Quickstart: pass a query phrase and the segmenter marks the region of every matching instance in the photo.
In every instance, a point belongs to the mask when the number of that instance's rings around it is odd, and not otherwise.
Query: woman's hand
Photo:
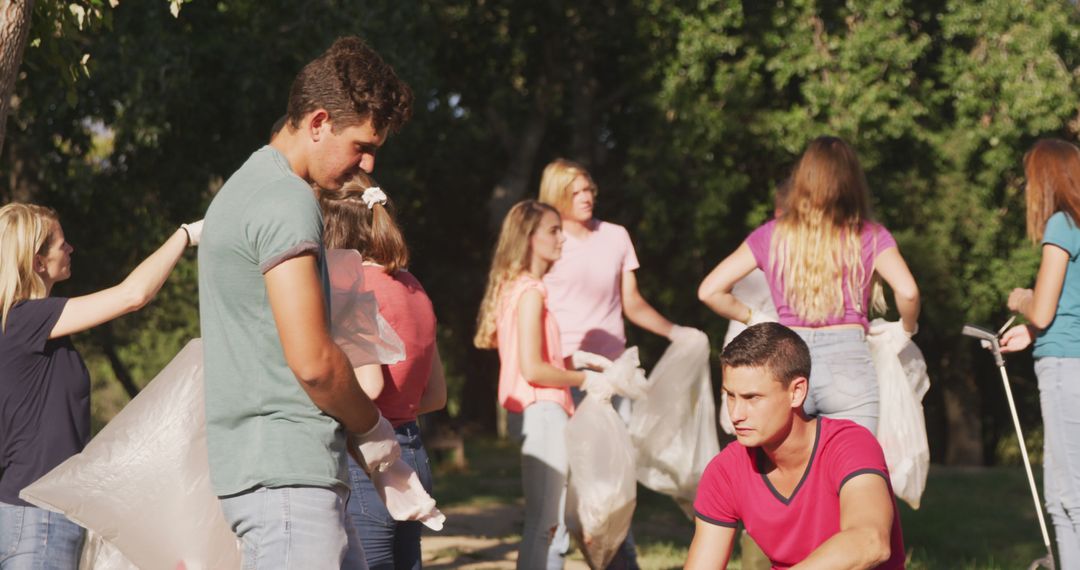
[[[1033,289],[1016,288],[1009,294],[1007,305],[1011,311],[1019,313],[1026,313],[1026,309],[1030,307],[1034,294]]]
[[[1011,328],[1003,334],[1000,340],[1000,344],[1002,353],[1009,353],[1022,351],[1029,347],[1032,343],[1035,333],[1030,325],[1018,325]],[[1018,291],[1025,291],[1020,289],[1016,289],[1014,294]],[[1010,304],[1012,300],[1012,295],[1010,295]]]

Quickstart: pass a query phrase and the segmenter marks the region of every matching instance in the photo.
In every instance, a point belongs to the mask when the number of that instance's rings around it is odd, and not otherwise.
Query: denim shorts
[[[810,416],[820,415],[835,419],[847,419],[866,427],[875,434],[879,415],[879,403],[878,380],[863,329],[846,328],[842,329],[793,329],[807,343],[811,356],[811,376],[809,380],[809,392],[803,410]]]

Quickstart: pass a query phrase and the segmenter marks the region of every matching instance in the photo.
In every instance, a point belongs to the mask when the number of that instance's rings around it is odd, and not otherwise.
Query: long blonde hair
[[[844,290],[858,311],[867,312],[862,296],[863,286],[872,270],[863,266],[861,237],[863,224],[871,222],[868,185],[856,154],[843,140],[835,137],[823,136],[812,141],[796,166],[791,178],[791,189],[773,235],[770,247],[771,270],[784,282],[784,298],[799,318],[808,324],[821,323],[844,314]],[[871,305],[875,311],[884,311],[884,300],[879,282],[875,281]]]
[[[393,203],[387,198],[386,204],[374,203],[370,209],[362,199],[366,189],[379,186],[370,175],[360,172],[344,184],[341,189],[336,191],[319,189],[318,196],[324,219],[324,242],[327,249],[354,249],[360,252],[364,259],[380,264],[388,275],[407,267],[409,262],[409,251],[403,235],[393,215]]]
[[[532,254],[530,239],[539,226],[544,214],[550,212],[558,215],[558,211],[551,205],[532,200],[525,200],[514,205],[504,219],[493,257],[485,292],[478,315],[474,344],[477,348],[486,349],[497,348],[496,328],[498,315],[498,304],[505,285],[524,273],[529,267]]]
[[[564,214],[570,211],[573,199],[572,186],[575,179],[579,176],[584,177],[588,182],[594,195],[599,191],[589,172],[580,164],[566,159],[558,158],[548,164],[545,168],[542,175],[539,194],[539,201],[552,206],[557,209],[560,213]]]
[[[58,219],[56,212],[50,208],[24,203],[11,203],[0,208],[0,313],[0,330],[6,331],[7,318],[10,310],[15,303],[26,300],[43,298],[47,296],[46,284],[34,269],[35,255],[44,254],[50,245],[50,234]]]
[[[1048,220],[1056,211],[1064,211],[1071,217],[1074,224],[1080,224],[1080,148],[1061,139],[1041,139],[1029,150],[1024,159],[1026,187],[1027,232],[1030,239],[1037,244],[1041,241]]]

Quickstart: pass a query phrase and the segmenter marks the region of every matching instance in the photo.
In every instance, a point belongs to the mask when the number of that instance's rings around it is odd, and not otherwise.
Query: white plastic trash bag
[[[365,289],[362,257],[357,250],[331,249],[326,252],[330,285],[331,319],[331,333],[335,341],[342,349],[354,367],[375,363],[393,364],[405,359],[404,343],[380,313],[374,293]]]
[[[634,403],[629,431],[636,450],[637,480],[646,487],[674,498],[689,516],[700,478],[709,461],[719,452],[715,410],[709,365],[710,346],[707,335],[700,331],[696,334],[672,343],[650,373],[645,396]]]
[[[89,530],[81,568],[111,570],[129,567],[174,570],[181,561],[187,570],[240,568],[241,557],[236,538],[225,521],[210,483],[206,442],[202,344],[199,338],[190,342],[83,450],[22,491],[20,497],[37,506],[62,513]],[[403,342],[379,314],[373,293],[364,290],[361,257],[353,250],[330,250],[327,254],[331,279],[332,334],[354,367],[398,362],[405,357]]]
[[[633,447],[623,421],[609,402],[586,396],[567,424],[566,433],[569,473],[569,481],[566,508],[566,525],[581,544],[588,565],[594,569],[606,568],[628,533],[636,501],[636,485]]]
[[[899,330],[900,324],[874,319],[867,339],[878,378],[880,407],[877,437],[883,450],[889,471],[894,493],[915,509],[919,508],[929,469],[929,449],[921,400],[929,386],[925,360],[919,348]]]
[[[137,568],[174,570],[181,561],[188,570],[240,568],[241,556],[236,537],[227,525],[209,480],[202,373],[203,353],[200,339],[191,341],[83,450],[19,493],[21,498],[37,506],[61,513],[109,542]],[[105,550],[92,568],[113,568],[116,555]]]

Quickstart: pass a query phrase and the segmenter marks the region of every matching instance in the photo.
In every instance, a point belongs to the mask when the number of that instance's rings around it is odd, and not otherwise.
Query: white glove
[[[369,474],[378,471],[384,471],[400,458],[401,450],[391,423],[380,415],[374,427],[364,434],[353,434],[350,438],[350,447],[356,450],[356,457],[361,465]]]
[[[189,247],[193,247],[198,245],[200,240],[203,227],[203,219],[195,222],[184,224],[180,226],[187,234],[189,239]]]
[[[605,372],[606,379],[612,387],[615,394],[632,399],[639,399],[644,397],[647,391],[648,381],[644,371],[641,366],[637,347],[630,347],[623,352]],[[699,332],[692,329],[688,329],[694,333]]]
[[[699,330],[692,327],[687,327],[679,325],[673,325],[673,326],[668,335],[668,339],[673,343],[682,341],[696,335],[701,332]]]
[[[571,360],[572,368],[576,370],[582,370],[586,369],[599,371],[603,371],[612,365],[612,361],[604,356],[580,350],[574,352],[571,356]]]
[[[393,519],[399,521],[416,520],[435,531],[441,530],[446,517],[436,506],[436,502],[424,489],[415,471],[404,461],[398,458],[384,471],[371,473],[371,480]]]
[[[613,387],[605,374],[590,370],[584,370],[585,379],[580,388],[586,392],[590,396],[603,401],[610,401],[615,392]]]

